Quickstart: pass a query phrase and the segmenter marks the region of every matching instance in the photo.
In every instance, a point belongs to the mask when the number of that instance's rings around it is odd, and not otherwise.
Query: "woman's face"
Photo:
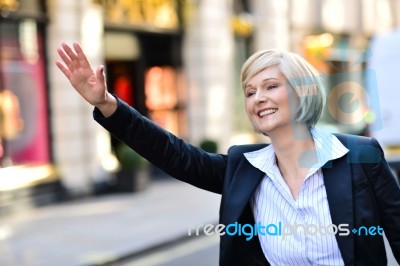
[[[291,123],[292,119],[295,115],[298,99],[295,95],[293,90],[289,87],[287,80],[280,70],[278,66],[272,66],[263,70],[259,73],[251,78],[244,88],[245,100],[245,105],[246,111],[255,130],[266,135],[283,130],[290,130]]]

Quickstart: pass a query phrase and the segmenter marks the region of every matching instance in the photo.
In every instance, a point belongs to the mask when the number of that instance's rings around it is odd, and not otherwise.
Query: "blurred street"
[[[146,250],[168,243],[172,243],[187,237],[188,228],[207,223],[214,223],[218,222],[219,195],[203,191],[181,182],[171,179],[154,181],[146,191],[132,194],[115,194],[60,204],[20,213],[2,218],[0,225],[0,265],[14,266],[95,265],[114,265],[116,261],[126,258],[138,253],[147,254]],[[143,265],[165,265],[163,264],[139,264]]]
[[[116,266],[205,266],[218,266],[219,254],[219,237],[215,235],[211,236],[191,237],[182,241],[165,246],[167,247],[158,248],[146,254],[132,258],[116,264]]]
[[[206,192],[181,182],[168,178],[152,182],[149,188],[143,192],[130,194],[113,194],[44,207],[3,217],[0,223],[0,266],[75,266],[98,265],[134,266],[218,266],[219,237],[215,235],[211,236],[188,236],[188,230],[209,223],[217,223],[220,196],[212,193]],[[388,266],[394,266],[398,265],[389,249],[388,256]]]

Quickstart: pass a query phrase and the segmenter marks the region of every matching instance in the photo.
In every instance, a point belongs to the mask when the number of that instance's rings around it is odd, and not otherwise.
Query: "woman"
[[[383,228],[396,258],[400,263],[400,190],[383,156],[383,152],[376,140],[355,136],[324,133],[314,128],[324,106],[324,89],[316,70],[301,57],[292,53],[275,50],[266,50],[255,53],[243,65],[241,79],[245,100],[246,111],[256,131],[270,137],[271,144],[231,146],[226,155],[207,153],[185,142],[151,122],[121,100],[107,92],[103,65],[93,71],[80,46],[75,42],[72,47],[64,43],[58,52],[62,60],[55,62],[80,95],[89,103],[95,106],[94,117],[102,126],[154,164],[176,178],[206,190],[222,194],[220,209],[220,223],[226,225],[255,225],[257,237],[250,238],[243,234],[228,232],[221,236],[219,265],[386,265],[386,257],[382,234]]]

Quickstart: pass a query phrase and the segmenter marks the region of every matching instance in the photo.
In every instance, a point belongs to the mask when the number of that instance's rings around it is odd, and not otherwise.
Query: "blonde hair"
[[[250,79],[266,68],[273,66],[277,66],[286,78],[290,86],[299,98],[299,108],[296,119],[297,122],[305,123],[310,128],[316,124],[322,113],[325,103],[325,89],[320,75],[316,69],[302,57],[294,53],[275,49],[268,49],[259,51],[250,56],[243,65],[241,72],[241,78],[242,89],[244,89]]]

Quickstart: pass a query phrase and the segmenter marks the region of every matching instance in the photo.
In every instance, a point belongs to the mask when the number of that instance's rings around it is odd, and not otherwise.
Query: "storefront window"
[[[27,19],[20,20],[2,20],[0,24],[0,137],[0,162],[2,167],[11,165],[30,164],[44,164],[49,163],[49,143],[47,115],[46,90],[44,58],[43,43],[43,35],[35,20]]]
[[[149,117],[159,125],[171,132],[177,135],[184,136],[186,132],[183,121],[186,119],[185,112],[183,108],[185,99],[184,91],[182,82],[183,78],[181,73],[172,67],[166,66],[155,66],[147,69],[145,76],[145,104],[149,111]]]
[[[126,0],[122,1],[114,0],[102,0],[104,7],[106,21],[109,23],[133,25],[135,26],[152,27],[166,29],[177,29],[179,26],[179,20],[177,11],[178,9],[178,0],[160,0],[156,1],[152,0]]]

